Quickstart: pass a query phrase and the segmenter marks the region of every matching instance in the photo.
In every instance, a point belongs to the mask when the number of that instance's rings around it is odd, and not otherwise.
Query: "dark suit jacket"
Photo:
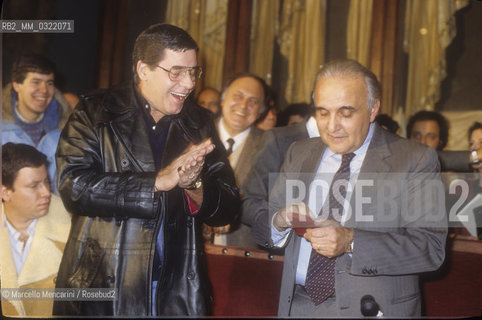
[[[257,244],[265,247],[269,247],[269,240],[267,235],[269,235],[268,210],[268,197],[270,188],[274,183],[276,177],[280,170],[286,154],[290,145],[296,141],[309,138],[306,126],[306,121],[292,126],[276,128],[271,130],[265,131],[256,154],[253,158],[251,169],[242,185],[243,203],[243,212],[242,219],[243,223],[251,226],[253,236]]]
[[[471,172],[470,159],[470,151],[437,151],[441,165],[441,171],[467,172]]]
[[[397,317],[407,317],[420,316],[421,302],[418,274],[439,268],[445,257],[445,241],[447,232],[445,207],[443,203],[443,188],[440,194],[442,201],[434,203],[421,201],[424,208],[421,215],[410,220],[409,215],[418,210],[416,198],[420,193],[416,186],[425,187],[431,181],[440,182],[439,165],[435,150],[399,137],[388,132],[376,125],[374,135],[361,168],[354,194],[351,198],[352,218],[345,225],[354,229],[354,246],[352,254],[344,254],[337,258],[335,269],[335,284],[336,300],[339,315],[361,317],[360,301],[363,296],[369,294],[373,296],[386,316]],[[309,173],[307,180],[312,181],[326,147],[319,137],[295,142],[288,151],[280,177],[276,182],[270,197],[270,211],[271,215],[286,205],[286,178],[302,177],[301,173]],[[356,192],[363,179],[371,179],[375,186],[383,181],[390,180],[392,172],[397,174],[398,180],[392,182],[406,181],[408,186],[405,196],[396,193],[392,211],[376,207],[377,200],[362,206],[362,212],[355,206]],[[286,248],[278,314],[280,316],[289,316],[295,284],[295,278],[301,239],[291,230]],[[372,200],[376,198],[377,190],[369,189],[367,194],[364,188],[363,196]],[[374,222],[363,222],[360,218],[354,219],[357,214],[374,217]],[[395,213],[391,220],[385,221],[383,216],[388,213]],[[287,173],[297,173],[290,177]],[[428,217],[436,217],[432,222]]]

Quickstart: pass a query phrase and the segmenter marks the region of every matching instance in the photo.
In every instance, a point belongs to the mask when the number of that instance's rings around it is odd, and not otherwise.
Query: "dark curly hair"
[[[410,139],[411,137],[414,124],[418,121],[437,121],[439,128],[439,135],[440,143],[437,149],[438,150],[444,149],[448,142],[449,126],[447,119],[441,114],[434,111],[430,111],[424,110],[418,112],[411,116],[408,122],[407,127],[407,138]]]

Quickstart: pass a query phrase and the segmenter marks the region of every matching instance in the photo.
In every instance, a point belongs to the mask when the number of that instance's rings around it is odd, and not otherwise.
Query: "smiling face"
[[[18,111],[23,118],[30,122],[36,122],[46,110],[53,98],[55,92],[54,81],[54,73],[44,74],[33,72],[28,72],[23,82],[21,83],[13,82],[13,87],[18,96]]]
[[[4,202],[5,213],[8,219],[15,225],[15,220],[23,224],[28,221],[32,221],[37,218],[45,216],[48,212],[51,197],[49,180],[46,167],[43,165],[37,168],[31,167],[25,167],[19,170],[15,179],[12,189],[2,186],[2,198]]]
[[[193,91],[196,82],[186,73],[175,81],[171,80],[168,72],[162,69],[170,70],[173,66],[193,68],[197,66],[197,58],[195,50],[175,51],[169,49],[165,49],[162,60],[158,64],[158,66],[151,70],[150,66],[139,60],[137,64],[137,72],[140,80],[139,85],[140,91],[151,107],[151,114],[156,122],[164,116],[177,114],[182,110],[184,102],[189,94]]]
[[[252,77],[242,77],[232,82],[230,86],[226,90],[221,102],[222,110],[223,123],[230,136],[235,136],[248,128],[256,121],[259,116],[261,111],[265,93],[262,84]]]
[[[322,141],[334,152],[340,154],[344,154],[352,152],[356,150],[362,145],[366,138],[369,130],[370,123],[374,121],[379,109],[380,103],[378,99],[370,111],[367,107],[368,95],[365,79],[361,76],[349,75],[351,76],[336,76],[319,79],[316,84],[314,94],[314,100],[316,111],[316,120]]]

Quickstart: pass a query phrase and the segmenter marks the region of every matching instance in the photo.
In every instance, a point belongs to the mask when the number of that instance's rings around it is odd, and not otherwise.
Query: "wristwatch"
[[[190,186],[185,188],[187,190],[197,190],[201,188],[202,186],[202,181],[200,177]]]

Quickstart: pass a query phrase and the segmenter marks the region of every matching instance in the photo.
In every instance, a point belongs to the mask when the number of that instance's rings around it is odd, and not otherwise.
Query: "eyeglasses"
[[[194,82],[198,79],[199,79],[202,73],[202,68],[198,66],[194,67],[174,66],[169,69],[169,70],[164,68],[160,66],[156,66],[159,68],[167,72],[171,81],[178,81],[182,79],[186,74],[187,73],[190,77],[193,82]]]

